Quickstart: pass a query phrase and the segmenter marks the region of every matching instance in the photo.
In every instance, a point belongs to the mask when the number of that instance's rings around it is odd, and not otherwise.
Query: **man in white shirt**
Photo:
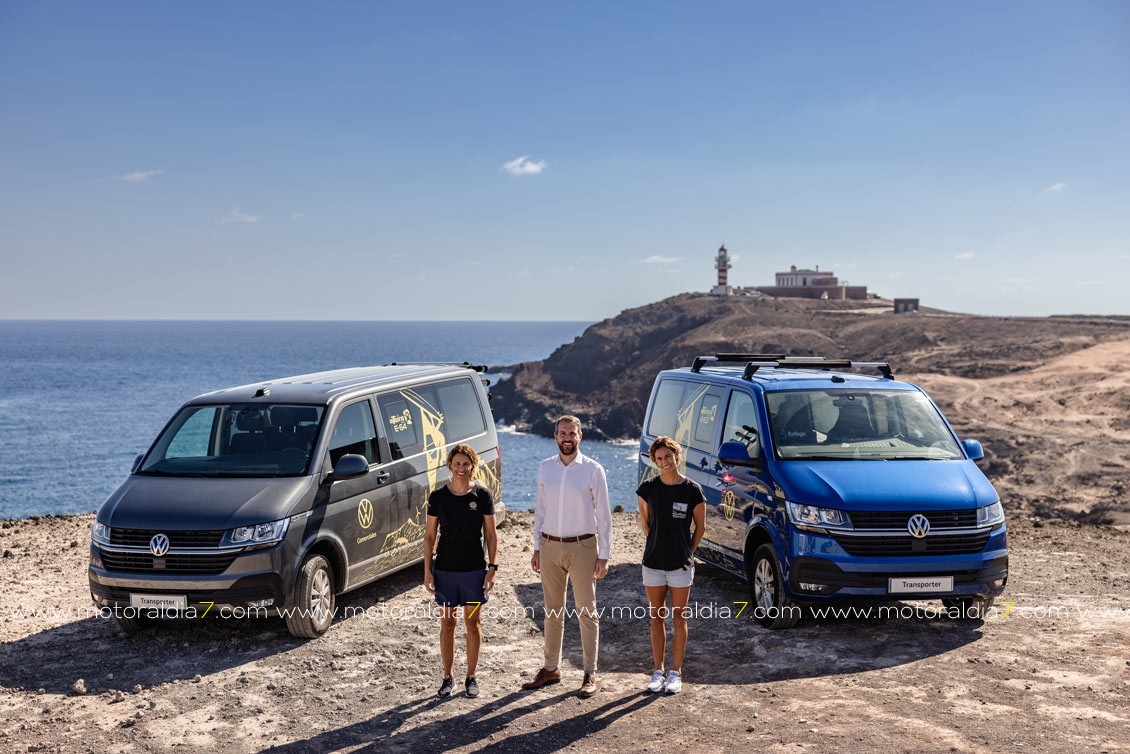
[[[566,585],[571,582],[575,607],[578,611],[583,650],[584,676],[578,695],[586,699],[599,691],[596,670],[599,641],[599,626],[595,601],[595,582],[607,574],[612,532],[611,512],[605,471],[598,462],[578,452],[582,436],[580,420],[573,416],[563,416],[556,423],[555,433],[559,454],[541,462],[538,472],[531,568],[541,576],[545,607],[544,638],[544,666],[531,681],[523,684],[523,689],[536,689],[560,681],[559,665],[562,649]]]

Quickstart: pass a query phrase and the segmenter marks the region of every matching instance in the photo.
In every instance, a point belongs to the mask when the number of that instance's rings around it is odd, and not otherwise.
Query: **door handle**
[[[386,471],[382,471],[377,474],[376,478],[377,484],[383,484],[389,481],[390,477],[390,473]]]

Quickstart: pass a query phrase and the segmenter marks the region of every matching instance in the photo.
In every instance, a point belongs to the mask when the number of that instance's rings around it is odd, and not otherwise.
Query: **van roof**
[[[743,381],[757,383],[766,389],[798,387],[800,383],[836,384],[841,385],[851,382],[882,383],[890,387],[911,387],[894,379],[893,371],[888,362],[857,362],[813,356],[787,358],[780,354],[739,354],[722,353],[711,356],[698,356],[690,366],[669,371],[673,373],[694,374],[705,374],[720,377],[727,381]],[[847,371],[851,369],[873,369],[878,371],[878,376]]]
[[[485,367],[465,363],[461,364],[398,364],[348,368],[279,378],[207,392],[189,400],[187,404],[206,404],[226,402],[266,400],[272,402],[327,405],[338,400],[372,392],[379,389],[393,388],[431,378],[458,377],[485,371]]]

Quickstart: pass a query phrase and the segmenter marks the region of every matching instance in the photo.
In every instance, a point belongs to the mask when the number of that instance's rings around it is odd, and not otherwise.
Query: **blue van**
[[[768,629],[790,628],[802,617],[802,606],[850,600],[941,600],[949,614],[982,618],[1007,583],[1008,565],[1005,518],[997,492],[974,463],[985,455],[978,440],[960,440],[932,400],[918,387],[895,379],[889,364],[784,357],[778,354],[720,354],[695,358],[692,367],[661,371],[653,385],[640,444],[639,481],[658,475],[647,453],[652,440],[666,434],[684,447],[685,474],[701,485],[708,501],[706,535],[695,557],[749,581],[755,618]]]

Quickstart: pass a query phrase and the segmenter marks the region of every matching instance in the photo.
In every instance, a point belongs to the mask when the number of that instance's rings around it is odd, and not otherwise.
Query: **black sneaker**
[[[437,692],[437,696],[442,697],[448,697],[452,694],[453,686],[453,677],[445,677],[442,682],[441,686]]]
[[[467,697],[474,698],[479,695],[479,689],[476,678],[473,676],[469,676],[465,682],[465,692]]]

